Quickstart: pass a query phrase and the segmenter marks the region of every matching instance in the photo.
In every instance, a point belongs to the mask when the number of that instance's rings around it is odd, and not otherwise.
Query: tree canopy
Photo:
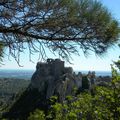
[[[96,54],[100,54],[106,51],[108,47],[109,47],[118,41],[119,35],[119,26],[117,21],[113,18],[108,10],[99,2],[95,0],[1,0],[0,3],[0,51],[1,49],[0,55],[5,52],[1,50],[3,50],[6,46],[9,50],[9,55],[15,58],[15,59],[19,64],[20,53],[26,49],[26,45],[28,46],[30,55],[36,52],[40,53],[40,56],[43,60],[47,56],[46,53],[45,48],[48,48],[51,52],[55,53],[57,52],[62,58],[66,58],[68,60],[71,53],[79,53],[79,49],[82,49],[85,54],[90,50],[95,52]]]

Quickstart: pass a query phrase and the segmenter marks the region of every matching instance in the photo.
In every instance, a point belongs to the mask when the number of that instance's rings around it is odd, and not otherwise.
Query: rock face
[[[63,101],[65,98],[65,96],[72,94],[73,90],[75,87],[79,89],[82,85],[82,76],[79,72],[78,75],[76,75],[73,73],[73,69],[70,67],[65,67],[64,65],[64,61],[62,61],[59,59],[47,59],[47,62],[38,62],[36,67],[36,71],[33,75],[31,81],[31,83],[30,88],[33,89],[35,88],[39,90],[39,92],[44,93],[44,97],[47,99],[54,95],[56,95],[58,96],[60,101]]]

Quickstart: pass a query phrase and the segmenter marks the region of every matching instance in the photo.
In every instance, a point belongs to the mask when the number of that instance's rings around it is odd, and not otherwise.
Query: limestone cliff
[[[44,97],[45,95],[46,99],[48,99],[52,96],[54,95],[58,95],[60,101],[63,101],[65,98],[65,96],[70,95],[72,94],[73,90],[75,87],[79,89],[82,85],[82,76],[81,74],[75,75],[71,67],[65,67],[64,65],[64,61],[62,61],[59,59],[47,59],[47,61],[45,62],[38,62],[36,67],[36,71],[33,75],[31,81],[31,83],[30,88],[33,89],[35,88],[39,90],[39,92],[44,93]]]

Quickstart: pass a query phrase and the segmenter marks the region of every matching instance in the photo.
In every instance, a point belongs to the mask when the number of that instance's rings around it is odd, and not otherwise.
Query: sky
[[[87,57],[86,58],[82,52],[80,52],[80,56],[77,56],[73,55],[72,57],[73,59],[71,61],[72,64],[70,64],[67,62],[65,62],[66,67],[67,66],[71,66],[75,70],[95,71],[110,71],[111,69],[110,64],[114,63],[112,62],[118,60],[118,58],[120,54],[120,47],[119,49],[116,45],[115,47],[110,48],[107,53],[104,54],[100,57],[97,56],[93,53],[89,53],[91,54]],[[38,54],[37,54],[32,57],[34,62],[35,63],[30,62],[29,59],[28,51],[25,51],[27,52],[21,54],[21,61],[20,63],[23,67],[18,66],[18,65],[15,60],[11,57],[10,60],[6,56],[4,59],[4,65],[1,66],[0,69],[20,69],[20,70],[24,69],[35,70],[36,68],[36,64],[39,60],[38,59]],[[113,17],[120,21],[120,0],[100,0],[103,4],[103,5],[107,7],[110,12],[111,12]],[[56,56],[51,55],[53,54],[48,53],[49,57],[52,58],[56,58]]]

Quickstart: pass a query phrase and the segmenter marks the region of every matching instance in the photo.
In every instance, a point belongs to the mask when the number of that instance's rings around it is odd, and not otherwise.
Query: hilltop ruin
[[[72,94],[73,89],[74,89],[76,86],[78,90],[81,86],[82,88],[82,75],[79,73],[76,75],[71,67],[65,67],[64,62],[59,59],[47,59],[47,61],[45,62],[38,62],[36,67],[36,71],[33,75],[31,81],[31,88],[35,88],[39,90],[39,92],[42,92],[47,95],[44,96],[48,99],[52,96],[57,94],[59,96],[60,100],[62,100],[66,97],[65,96]]]

